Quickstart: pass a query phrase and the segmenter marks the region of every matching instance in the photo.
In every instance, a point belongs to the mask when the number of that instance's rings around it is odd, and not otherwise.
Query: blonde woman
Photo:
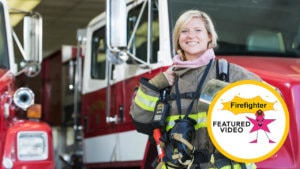
[[[173,66],[165,72],[161,73],[150,79],[141,78],[139,89],[131,108],[131,114],[136,127],[144,126],[138,124],[151,124],[154,110],[161,91],[166,88],[170,88],[170,96],[167,102],[170,107],[166,121],[166,125],[163,130],[164,134],[163,140],[164,144],[164,149],[166,154],[163,160],[164,164],[158,168],[199,168],[203,169],[212,168],[233,169],[252,168],[256,168],[255,164],[243,164],[235,162],[227,158],[217,151],[210,140],[206,126],[206,116],[207,110],[199,105],[198,100],[202,88],[210,79],[218,79],[217,75],[214,49],[217,45],[217,34],[211,18],[205,12],[197,10],[188,10],[179,17],[175,25],[173,35],[174,47],[178,54],[173,57]],[[230,63],[228,73],[228,81],[233,82],[245,79],[253,79],[261,81],[259,77],[239,66]],[[180,138],[173,139],[173,135],[181,132]]]

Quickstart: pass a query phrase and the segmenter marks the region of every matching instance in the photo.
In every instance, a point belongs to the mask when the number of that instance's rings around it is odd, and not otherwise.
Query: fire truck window
[[[105,48],[106,50],[105,41],[105,30],[103,26],[102,28],[101,28],[93,33],[92,40],[92,56],[91,61],[91,77],[94,79],[105,79],[105,71],[106,65],[105,60],[106,62]]]
[[[63,84],[64,84],[65,95],[69,95],[74,93],[75,76],[76,66],[76,60],[71,60],[66,64],[64,64],[63,69],[63,73],[66,78],[63,78],[64,82]]]
[[[0,15],[0,68],[10,69],[9,68],[9,62],[8,53],[8,49],[6,41],[7,41],[6,37],[5,24],[2,23],[7,23],[4,20],[4,14],[2,13],[0,13],[1,17]],[[3,8],[2,3],[0,7],[1,8]],[[5,10],[1,9],[2,12]]]
[[[138,17],[141,11],[141,6],[138,6],[130,11],[129,10],[128,17],[128,39],[129,41],[131,35],[134,34],[134,39],[132,45],[131,47],[130,45],[130,53],[131,53],[140,59],[144,61],[147,61],[147,50],[151,50],[151,49],[147,48],[148,23],[148,7],[145,7],[145,11],[142,11],[142,16],[139,24],[138,25],[136,32],[132,32],[134,31],[135,24],[137,23]],[[156,6],[155,3],[152,3],[152,49],[151,54],[152,52],[152,56],[150,56],[150,62],[152,63],[156,63],[157,61],[157,53],[159,49],[159,32],[158,15],[158,11]],[[126,62],[129,63],[135,63],[137,62],[131,59],[130,59]]]
[[[197,6],[195,6],[195,0],[168,0],[168,8],[170,16],[170,33],[178,17],[183,11],[190,9],[197,9],[202,10],[209,14],[213,21],[218,35],[218,45],[214,52],[218,55],[233,55],[246,56],[250,55],[265,56],[288,57],[300,57],[300,42],[299,37],[300,33],[299,28],[300,23],[299,21],[300,15],[299,11],[300,5],[300,1],[286,0],[261,0],[257,1],[251,0],[232,0],[220,1],[216,0],[204,1],[197,1]],[[174,46],[173,44],[173,53],[175,53]]]
[[[297,55],[300,56],[300,24],[299,24],[296,32],[296,36],[294,37],[294,41],[292,43],[292,48],[294,49],[295,53],[299,54]]]

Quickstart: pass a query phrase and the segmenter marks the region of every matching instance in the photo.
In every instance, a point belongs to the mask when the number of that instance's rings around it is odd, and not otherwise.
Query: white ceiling
[[[41,0],[41,2],[34,10],[42,15],[43,19],[43,57],[45,57],[61,48],[62,45],[76,45],[76,37],[77,29],[86,27],[90,20],[105,10],[105,0]],[[22,24],[19,24],[14,28],[18,35],[21,34],[17,32],[22,32]]]

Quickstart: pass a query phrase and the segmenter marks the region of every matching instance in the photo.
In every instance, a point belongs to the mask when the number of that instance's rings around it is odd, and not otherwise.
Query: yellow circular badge
[[[215,146],[222,154],[231,159],[238,162],[257,162],[265,160],[276,153],[282,146],[287,136],[289,128],[289,114],[286,105],[279,92],[269,85],[265,83],[252,80],[244,80],[229,84],[217,93],[210,104],[208,112],[208,121],[207,125],[210,138]]]

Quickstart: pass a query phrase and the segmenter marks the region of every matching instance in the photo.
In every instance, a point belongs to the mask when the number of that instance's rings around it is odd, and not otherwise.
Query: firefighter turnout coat
[[[148,134],[151,134],[152,128],[147,124],[151,124],[154,110],[162,89],[168,86],[168,82],[163,73],[160,73],[151,79],[141,78],[139,87],[130,110],[131,115],[138,131]],[[191,111],[188,116],[196,121],[195,127],[195,138],[192,143],[196,150],[206,150],[211,155],[216,151],[209,138],[207,127],[207,110],[201,107],[198,100],[195,100]],[[204,73],[205,69],[208,65],[194,68],[187,68],[173,67],[172,69],[175,73],[178,80],[178,85],[180,93],[184,93],[195,92],[200,80]],[[263,81],[258,76],[235,64],[229,63],[228,75],[230,83],[242,80],[254,80]],[[170,110],[166,119],[165,131],[167,132],[173,128],[176,120],[180,118],[179,111],[178,111],[176,99],[170,99],[168,102],[170,106]],[[211,79],[216,79],[217,73],[217,63],[215,59],[212,59],[210,68],[203,86]],[[180,98],[182,112],[181,116],[183,117],[192,100],[189,98]],[[229,166],[224,165],[220,167],[216,167],[211,161],[201,165],[201,169],[206,168],[220,168],[224,169]],[[175,85],[171,86],[170,95],[176,95]],[[246,167],[249,168],[255,168],[255,164],[251,164]],[[243,168],[239,166],[233,168]]]

